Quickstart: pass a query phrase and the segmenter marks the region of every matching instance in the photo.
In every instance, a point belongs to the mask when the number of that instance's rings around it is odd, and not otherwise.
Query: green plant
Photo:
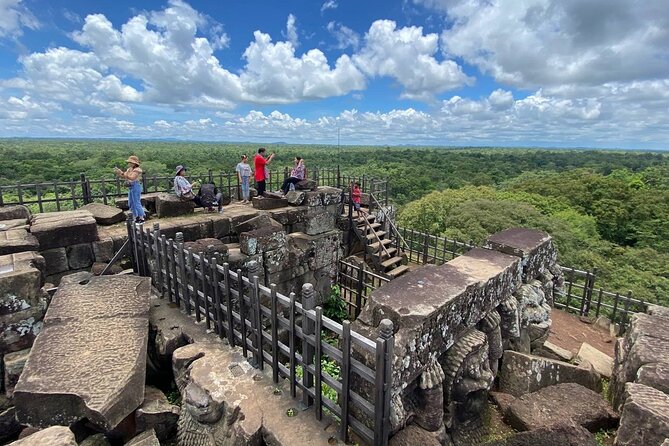
[[[166,397],[169,403],[175,405],[181,405],[181,395],[178,389],[174,389],[166,393]]]
[[[339,286],[334,285],[331,289],[330,295],[325,303],[323,308],[325,316],[336,321],[341,323],[344,320],[348,318],[348,310],[346,302],[341,297],[341,292]]]
[[[612,444],[612,441],[615,435],[615,429],[605,430],[603,429],[595,433],[595,440],[599,446],[608,446]]]

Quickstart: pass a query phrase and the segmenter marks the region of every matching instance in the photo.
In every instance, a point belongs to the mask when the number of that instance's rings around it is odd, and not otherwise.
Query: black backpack
[[[210,183],[207,183],[202,185],[199,191],[199,194],[201,198],[201,202],[203,207],[212,207],[218,204],[216,202],[216,198],[217,190],[214,184]]]

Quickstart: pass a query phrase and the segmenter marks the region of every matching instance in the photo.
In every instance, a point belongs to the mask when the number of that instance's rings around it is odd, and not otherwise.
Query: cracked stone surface
[[[35,426],[64,425],[86,418],[101,429],[110,430],[136,409],[143,401],[148,331],[148,302],[150,279],[133,276],[111,276],[93,277],[85,272],[64,277],[44,319],[44,326],[35,342],[13,394],[19,421]]]

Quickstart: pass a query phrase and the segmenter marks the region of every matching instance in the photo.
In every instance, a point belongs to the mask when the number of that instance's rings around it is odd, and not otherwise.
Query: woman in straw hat
[[[143,223],[145,219],[145,214],[141,202],[141,195],[142,187],[139,181],[143,171],[140,167],[140,162],[137,156],[132,155],[125,161],[129,164],[125,172],[117,167],[114,168],[116,175],[125,179],[129,187],[128,197],[129,207],[136,223]]]

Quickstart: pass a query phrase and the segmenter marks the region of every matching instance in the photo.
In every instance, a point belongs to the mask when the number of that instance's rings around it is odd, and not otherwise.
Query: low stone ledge
[[[29,251],[36,251],[39,247],[39,243],[37,238],[25,229],[19,228],[4,231],[0,231],[0,255],[5,255]]]
[[[69,211],[37,214],[32,217],[30,232],[36,237],[39,242],[39,249],[44,250],[69,246],[84,243],[90,243],[98,240],[98,227],[94,217],[90,212],[83,210]]]
[[[98,224],[103,225],[112,225],[125,220],[125,215],[123,211],[116,207],[110,206],[100,203],[90,203],[83,206],[79,209],[90,211]]]
[[[195,204],[193,201],[185,201],[175,195],[164,193],[162,193],[157,196],[155,200],[156,214],[158,218],[174,217],[178,216],[191,214],[194,212]]]
[[[7,206],[0,206],[0,221],[5,220],[11,220],[20,219],[27,220],[31,218],[31,213],[28,207],[24,205],[9,205]]]

